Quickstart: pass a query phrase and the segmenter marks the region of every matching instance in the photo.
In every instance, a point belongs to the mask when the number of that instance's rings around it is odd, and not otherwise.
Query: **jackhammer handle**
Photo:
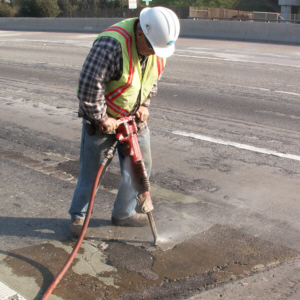
[[[118,125],[123,124],[121,123],[125,123],[135,119],[135,116],[130,115],[130,116],[125,117],[118,119],[117,120]],[[105,131],[106,129],[106,128],[103,124],[99,124],[99,130],[101,131]]]

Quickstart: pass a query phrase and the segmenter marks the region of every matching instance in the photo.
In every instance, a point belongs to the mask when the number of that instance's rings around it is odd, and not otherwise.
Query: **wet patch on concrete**
[[[78,160],[68,160],[70,161],[65,161],[58,164],[57,168],[60,170],[72,175],[73,177],[78,178],[79,173],[80,169],[80,165]]]
[[[99,251],[104,258],[104,262],[109,268],[93,268],[97,275],[75,273],[72,267],[67,272],[53,293],[63,299],[105,299],[109,300],[124,299],[174,299],[191,295],[206,288],[210,287],[275,266],[285,261],[299,256],[299,252],[254,237],[243,233],[233,228],[216,225],[208,230],[192,237],[166,251],[158,249],[151,251],[143,245],[136,246],[115,240],[101,241],[95,247],[94,253]],[[5,261],[17,276],[27,276],[35,278],[36,283],[41,287],[41,291],[45,291],[54,279],[53,275],[58,273],[69,256],[68,251],[63,247],[57,247],[50,243],[46,243],[16,250],[10,252]],[[77,255],[74,265],[81,259],[87,260],[89,255]],[[81,249],[81,254],[85,252],[90,241],[84,241],[85,245]],[[73,242],[64,242],[66,247],[73,246]],[[97,263],[94,259],[93,264]]]
[[[217,225],[208,230],[187,240],[168,251],[155,253],[155,261],[152,270],[159,275],[162,275],[171,280],[181,279],[194,274],[212,272],[212,277],[223,279],[234,277],[243,274],[247,275],[259,267],[278,264],[285,260],[298,256],[299,252],[247,235],[235,229]]]
[[[113,266],[118,269],[123,268],[130,272],[137,273],[146,279],[155,280],[160,277],[150,269],[153,264],[153,258],[152,254],[146,251],[144,247],[138,247],[130,245],[116,241],[114,242],[109,242],[109,247],[104,251],[107,255],[107,263]]]
[[[50,285],[69,257],[69,253],[64,249],[53,245],[49,243],[46,243],[16,250],[9,252],[5,262],[13,271],[15,275],[20,276],[33,277],[37,285],[41,288],[40,293],[36,295],[36,299],[40,299],[40,298]],[[85,299],[89,300],[102,299],[117,299],[119,294],[117,287],[109,286],[105,285],[99,278],[85,274],[80,275],[74,272],[71,268],[78,262],[78,258],[76,258],[69,269],[55,289],[53,294],[63,299]],[[74,244],[66,243],[66,245],[72,245]]]
[[[183,296],[191,295],[210,286],[214,286],[244,276],[276,266],[286,260],[299,256],[299,252],[261,240],[252,236],[242,233],[235,229],[217,225],[215,225],[207,231],[193,237],[167,251],[157,251],[153,253],[154,263],[150,269],[160,277],[162,281],[161,284],[136,293],[127,293],[122,295],[121,299],[182,299]]]

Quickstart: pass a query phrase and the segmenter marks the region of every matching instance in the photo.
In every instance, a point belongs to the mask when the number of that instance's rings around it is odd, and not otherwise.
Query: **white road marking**
[[[251,63],[261,64],[266,65],[264,64],[272,65],[283,66],[300,68],[300,65],[297,63],[292,64],[290,63],[284,63],[284,60],[279,63],[272,61],[269,60],[267,61],[262,58],[256,58],[255,55],[243,54],[240,55],[236,54],[222,54],[212,51],[211,52],[207,51],[198,51],[190,50],[184,49],[186,50],[180,50],[178,48],[173,56],[181,57],[185,57],[195,59],[215,60],[226,61],[240,62]],[[180,52],[183,53],[192,53],[190,54],[179,54]]]
[[[281,91],[276,91],[276,90],[273,92],[280,93],[287,94],[291,95],[300,96],[300,94],[291,92]]]
[[[10,288],[4,284],[5,283],[0,282],[0,299],[3,300],[15,299],[16,300],[26,300],[26,299]]]
[[[185,57],[194,58],[203,59],[218,60],[227,60],[229,59],[219,58],[213,57],[203,56],[199,56],[187,55],[173,54],[173,56]]]
[[[286,91],[282,91],[272,90],[264,88],[251,88],[253,89],[263,91],[272,92],[286,94],[291,95],[300,96],[300,94],[298,93],[290,92]]]
[[[192,138],[210,142],[218,144],[235,147],[239,149],[241,149],[259,153],[271,155],[289,159],[300,161],[300,156],[291,154],[282,153],[267,149],[263,148],[260,148],[253,146],[245,144],[238,143],[224,140],[210,137],[193,133],[191,133],[180,131],[170,131],[174,134],[187,137],[191,137]]]

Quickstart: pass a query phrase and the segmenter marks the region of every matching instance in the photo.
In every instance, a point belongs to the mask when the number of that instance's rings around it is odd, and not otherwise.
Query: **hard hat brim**
[[[175,49],[175,45],[173,45],[175,44],[171,45],[165,48],[155,47],[152,46],[154,51],[157,56],[165,58],[169,57],[174,53]]]

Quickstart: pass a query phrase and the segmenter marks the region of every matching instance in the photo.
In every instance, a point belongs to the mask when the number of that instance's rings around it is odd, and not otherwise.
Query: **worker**
[[[141,12],[139,18],[126,19],[108,28],[98,35],[83,65],[79,80],[78,92],[79,106],[78,116],[83,118],[80,155],[80,171],[72,202],[69,211],[71,217],[70,230],[77,237],[80,233],[84,222],[93,185],[96,174],[102,160],[115,140],[115,131],[118,126],[117,119],[130,115],[135,115],[138,128],[138,139],[148,176],[150,176],[152,162],[150,146],[150,133],[146,122],[149,115],[150,100],[157,94],[157,82],[160,78],[165,66],[166,58],[174,54],[175,44],[178,37],[180,28],[179,20],[173,11],[164,7],[154,7],[152,8],[144,8]],[[124,147],[121,143],[117,148],[121,171],[122,179],[113,207],[111,221],[115,226],[132,226],[141,227],[148,224],[147,214],[137,213],[135,209],[137,204],[136,198],[137,192],[134,188],[131,180],[130,167],[131,161],[129,157],[124,155]],[[104,132],[99,128],[105,128]]]

